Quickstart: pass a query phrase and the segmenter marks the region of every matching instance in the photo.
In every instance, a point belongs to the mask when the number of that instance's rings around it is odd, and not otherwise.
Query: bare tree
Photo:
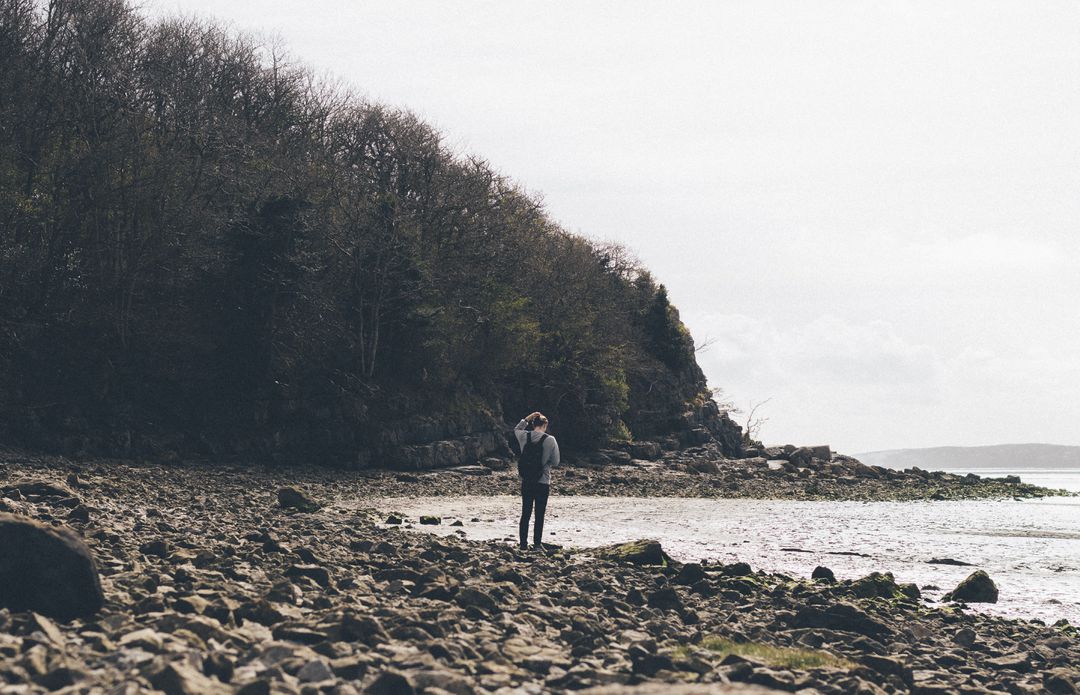
[[[770,419],[767,417],[758,416],[757,413],[760,408],[770,402],[772,398],[770,397],[758,402],[751,401],[750,406],[746,412],[746,418],[744,426],[744,439],[749,442],[752,441],[757,441],[761,428]]]

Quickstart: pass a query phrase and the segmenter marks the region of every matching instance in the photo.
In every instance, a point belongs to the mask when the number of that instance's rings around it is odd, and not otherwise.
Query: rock
[[[921,598],[921,592],[918,586],[915,583],[910,582],[897,585],[900,592],[909,599],[917,600]]]
[[[859,660],[862,664],[878,672],[887,676],[892,675],[898,676],[901,680],[910,685],[913,681],[912,667],[900,659],[872,654],[868,654],[862,656]]]
[[[977,633],[972,629],[968,627],[963,627],[954,634],[953,639],[956,644],[969,648],[977,641]]]
[[[1078,691],[1075,682],[1079,675],[1075,668],[1057,668],[1043,673],[1042,679],[1043,685],[1046,691],[1055,695],[1075,695]]]
[[[175,608],[177,613],[182,613],[186,615],[201,615],[206,612],[206,609],[210,608],[210,602],[200,596],[191,595],[193,596],[182,596],[176,600]]]
[[[320,659],[315,659],[308,662],[296,673],[296,677],[302,682],[307,683],[312,683],[324,681],[333,680],[335,676],[334,672],[326,662]]]
[[[715,461],[708,459],[696,459],[688,463],[689,468],[696,472],[711,475],[719,474],[720,470],[718,465]]]
[[[744,577],[749,576],[754,572],[748,563],[742,562],[737,562],[723,566],[721,573],[722,575],[730,577]]]
[[[404,522],[401,516],[394,514],[389,514],[384,523],[388,525],[400,525]]]
[[[873,571],[871,574],[853,581],[851,587],[855,596],[862,598],[895,598],[902,595],[891,572],[882,573]]]
[[[308,577],[324,588],[330,587],[331,577],[329,571],[325,568],[318,565],[292,565],[285,571],[285,575],[291,577]]]
[[[802,627],[823,628],[853,632],[873,638],[892,634],[893,630],[887,625],[870,617],[869,615],[852,604],[840,602],[822,609],[815,606],[804,606],[799,609],[793,621],[795,627]]]
[[[89,677],[87,672],[75,666],[56,666],[44,674],[35,678],[35,682],[48,690],[53,691],[72,686]]]
[[[830,568],[822,566],[816,566],[810,577],[814,580],[819,580],[825,583],[836,583],[836,578],[834,573]]]
[[[336,676],[349,680],[356,680],[361,678],[366,674],[369,664],[367,658],[361,655],[354,655],[331,660],[330,666]]]
[[[75,492],[64,484],[38,479],[24,479],[3,486],[5,492],[17,490],[23,495],[35,495],[43,497],[51,497],[65,499],[76,498]]]
[[[482,465],[494,471],[503,471],[509,469],[509,463],[503,459],[495,457],[486,457],[481,462]]]
[[[643,441],[639,442],[634,442],[629,445],[629,453],[635,459],[648,460],[650,461],[659,459],[662,454],[662,449],[659,443],[650,441]]]
[[[998,599],[998,589],[986,572],[982,570],[977,570],[960,582],[954,590],[943,596],[942,601],[959,601],[973,603],[996,603]]]
[[[327,640],[328,634],[322,631],[314,629],[304,624],[280,624],[273,627],[272,634],[275,639],[313,645],[318,644]]]
[[[663,587],[650,593],[647,598],[647,605],[652,608],[656,608],[662,610],[680,610],[683,605],[681,599],[675,590],[670,587]]]
[[[95,613],[102,607],[104,600],[97,568],[89,548],[71,529],[50,527],[26,518],[0,513],[0,606],[15,610],[33,610],[50,617],[65,620]]]
[[[360,641],[370,648],[389,641],[389,637],[385,631],[381,623],[377,618],[370,616],[357,617],[351,613],[345,613],[342,619],[341,632],[344,639],[352,641]]]
[[[139,546],[139,551],[145,555],[165,558],[168,554],[170,549],[168,542],[162,539],[157,539],[143,544]]]
[[[212,652],[203,659],[203,672],[209,676],[215,676],[225,684],[231,681],[235,671],[235,665],[232,659],[228,656],[220,652]]]
[[[675,580],[676,583],[689,586],[693,585],[705,578],[706,576],[705,572],[701,565],[697,563],[688,563],[681,568]]]
[[[1006,669],[1024,673],[1031,671],[1031,658],[1029,654],[1025,653],[1013,653],[989,659],[985,662],[992,668],[997,669]]]
[[[261,678],[256,680],[245,683],[236,690],[234,695],[270,695],[272,691],[271,688],[271,681],[267,678]]]
[[[660,542],[653,540],[645,539],[601,548],[596,551],[599,556],[605,559],[642,565],[666,565],[671,561],[663,551]]]
[[[228,689],[220,682],[204,675],[197,670],[181,662],[174,662],[165,665],[150,676],[149,680],[154,687],[169,695],[214,695]]]
[[[827,462],[831,460],[832,456],[832,451],[830,445],[817,445],[809,447],[812,457],[812,458]]]
[[[89,521],[91,512],[90,508],[83,504],[79,504],[68,513],[67,518],[70,521],[75,521],[84,523]]]
[[[277,492],[278,503],[280,507],[288,509],[296,509],[303,512],[314,512],[319,510],[321,506],[307,495],[295,487],[282,487]]]
[[[657,654],[641,649],[631,648],[630,653],[632,660],[632,668],[634,673],[646,676],[653,676],[660,671],[673,671],[675,667],[671,657],[663,654]]]
[[[927,561],[928,564],[936,564],[954,566],[972,566],[972,563],[957,560],[950,558],[933,558]]]
[[[455,597],[455,601],[462,607],[475,607],[487,613],[496,613],[499,609],[498,605],[490,595],[479,589],[472,587],[463,587]]]
[[[441,525],[441,518],[437,516],[424,515],[420,517],[419,522],[422,525]]]
[[[157,631],[151,628],[143,628],[128,633],[122,636],[118,641],[119,647],[138,647],[153,652],[157,652],[161,651],[164,645],[164,639]]]
[[[474,695],[474,690],[466,678],[458,674],[440,670],[414,671],[408,675],[414,686],[426,694],[437,690],[456,695]]]
[[[808,466],[814,457],[812,450],[806,447],[798,447],[788,455],[788,461],[796,467],[803,467]]]
[[[384,670],[376,677],[374,681],[365,688],[364,695],[414,695],[416,692],[415,688],[408,678],[403,674],[399,672],[391,670]]]

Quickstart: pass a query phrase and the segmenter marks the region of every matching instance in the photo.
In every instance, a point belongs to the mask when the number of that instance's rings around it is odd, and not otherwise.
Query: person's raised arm
[[[516,430],[525,430],[530,422],[536,417],[541,414],[538,412],[533,412],[521,420],[515,427]]]

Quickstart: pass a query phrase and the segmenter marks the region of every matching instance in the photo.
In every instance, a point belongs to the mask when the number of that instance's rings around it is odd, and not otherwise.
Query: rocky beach
[[[743,458],[726,458],[718,444],[666,450],[655,443],[648,442],[619,449],[600,450],[587,458],[573,459],[559,469],[555,490],[558,494],[627,497],[680,497],[821,500],[889,501],[1029,498],[1070,493],[1029,485],[1016,476],[989,477],[912,469],[902,471],[864,464],[851,457],[833,454],[828,447],[774,447],[747,450]],[[363,474],[366,495],[377,496],[497,495],[514,493],[518,481],[512,465],[506,458],[488,457],[475,464],[454,466],[437,470],[399,471],[370,471]]]
[[[205,693],[347,693],[624,692],[786,692],[827,693],[1076,692],[1080,646],[1074,626],[985,616],[954,602],[937,607],[921,601],[918,586],[898,584],[887,570],[854,580],[835,580],[825,567],[806,577],[767,574],[741,562],[718,564],[677,563],[647,541],[608,550],[521,552],[503,543],[415,533],[387,524],[385,510],[365,508],[364,498],[442,493],[481,494],[512,485],[512,472],[490,465],[436,473],[366,473],[185,463],[168,465],[98,460],[79,461],[6,452],[0,472],[0,533],[28,532],[20,557],[0,547],[0,572],[7,590],[27,582],[34,605],[0,610],[0,692]],[[818,463],[812,475],[750,460],[713,463],[731,473],[672,471],[661,477],[652,464],[567,467],[559,479],[560,493],[631,494],[734,495],[785,495],[874,494],[890,485],[868,474],[858,486],[826,479],[833,467],[856,468],[843,460]],[[915,472],[892,481],[900,494],[917,498],[1040,494],[1021,483],[959,479]],[[86,557],[50,546],[57,525],[69,528],[63,547],[84,547],[100,573],[100,587],[76,585],[73,596],[45,585],[31,573],[63,574],[64,556],[78,567]],[[25,564],[27,552],[60,557],[47,568]],[[694,452],[682,452],[671,467],[695,466]]]

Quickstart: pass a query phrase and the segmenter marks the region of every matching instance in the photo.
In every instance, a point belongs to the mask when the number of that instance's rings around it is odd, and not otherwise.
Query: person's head
[[[540,413],[539,415],[535,416],[530,423],[533,430],[543,433],[548,429],[548,418]]]

